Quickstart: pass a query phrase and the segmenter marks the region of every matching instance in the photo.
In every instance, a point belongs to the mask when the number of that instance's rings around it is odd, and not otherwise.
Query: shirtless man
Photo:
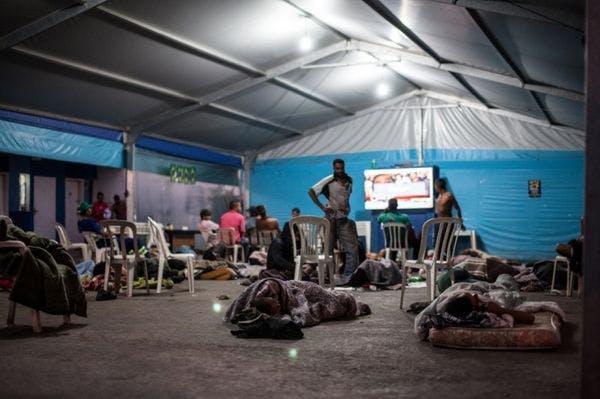
[[[436,200],[436,204],[435,208],[437,217],[452,217],[452,208],[455,208],[457,211],[457,217],[462,219],[461,209],[456,199],[451,192],[447,191],[446,186],[446,180],[441,178],[435,181],[435,188],[438,193],[438,196]]]

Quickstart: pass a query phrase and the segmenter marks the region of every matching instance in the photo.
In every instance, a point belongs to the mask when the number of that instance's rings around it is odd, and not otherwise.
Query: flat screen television
[[[398,202],[398,209],[432,209],[434,205],[434,167],[429,166],[427,167],[411,167],[387,169],[370,169],[364,171],[365,205],[365,209],[370,210],[381,210],[387,207],[389,199],[396,198]]]

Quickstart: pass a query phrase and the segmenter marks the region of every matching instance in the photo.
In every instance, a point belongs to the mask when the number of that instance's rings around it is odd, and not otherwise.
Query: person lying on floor
[[[552,312],[564,320],[565,316],[564,311],[554,302],[526,302],[524,297],[520,293],[518,284],[510,275],[500,275],[494,284],[481,281],[474,283],[457,283],[451,286],[419,313],[415,319],[414,330],[421,340],[426,340],[432,327],[443,328],[453,326],[465,326],[483,328],[490,328],[513,327],[515,323],[533,323],[534,317],[528,313],[544,310]]]
[[[267,278],[258,281],[247,287],[231,305],[225,314],[224,321],[236,324],[241,321],[244,313],[250,308],[255,308],[262,313],[276,318],[290,320],[300,327],[307,327],[316,325],[326,320],[343,319],[350,319],[371,313],[369,306],[356,300],[352,295],[346,292],[329,291],[312,282],[304,281],[285,281],[273,278]]]

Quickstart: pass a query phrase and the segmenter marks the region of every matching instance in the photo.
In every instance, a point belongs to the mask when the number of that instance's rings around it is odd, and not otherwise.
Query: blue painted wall
[[[439,176],[447,178],[450,190],[454,193],[461,206],[465,225],[476,230],[480,248],[492,254],[518,260],[536,260],[554,257],[554,244],[567,241],[577,236],[579,229],[579,219],[583,212],[584,177],[583,172],[583,153],[578,151],[450,150],[429,150],[424,153],[425,164],[439,166]],[[376,159],[377,167],[384,168],[400,164],[417,164],[417,152],[411,150],[357,153],[257,161],[251,170],[250,193],[251,204],[265,204],[270,214],[284,221],[289,220],[291,207],[299,207],[304,215],[320,215],[321,211],[313,204],[307,194],[309,188],[332,170],[331,161],[338,156],[346,161],[346,170],[354,179],[354,192],[351,199],[352,217],[357,220],[375,220],[377,213],[364,210],[363,170],[371,168],[372,161]],[[541,198],[529,198],[528,193],[528,180],[541,179],[542,193]],[[409,215],[418,230],[426,218],[433,214],[426,212],[414,212]],[[375,235],[372,245],[376,248],[382,245]]]

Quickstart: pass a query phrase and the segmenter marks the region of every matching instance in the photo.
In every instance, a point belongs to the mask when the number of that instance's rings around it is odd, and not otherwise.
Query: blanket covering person
[[[443,328],[453,326],[465,326],[486,328],[499,327],[513,327],[515,320],[510,313],[514,311],[531,313],[544,310],[554,312],[564,321],[565,317],[564,311],[555,302],[528,302],[520,293],[518,284],[510,275],[500,275],[494,283],[480,281],[473,283],[456,283],[444,291],[415,318],[414,327],[415,332],[422,341],[427,339],[431,328]],[[475,308],[461,317],[457,317],[455,312],[448,312],[449,307],[453,306],[454,302],[467,295],[475,299],[485,308],[487,304],[505,309],[507,313],[483,311]]]
[[[276,284],[279,289],[278,299],[280,310],[275,317],[285,320],[290,320],[300,327],[307,327],[316,325],[325,320],[342,319],[351,319],[361,315],[370,314],[370,308],[365,304],[355,300],[353,296],[347,292],[329,291],[312,282],[304,281],[287,281],[271,278],[265,278],[254,283],[247,287],[231,305],[224,316],[224,321],[234,323],[239,322],[239,315],[249,308],[253,307],[253,302],[262,295],[266,284]]]
[[[402,272],[399,267],[394,261],[387,259],[376,260],[368,259],[361,263],[351,276],[347,285],[354,287],[360,287],[366,284],[370,284],[379,287],[385,287],[394,285],[402,282]]]
[[[17,250],[5,249],[0,252],[0,275],[15,277],[9,300],[43,312],[56,315],[66,315],[75,314],[83,317],[87,317],[87,304],[84,292],[79,279],[73,259],[62,246],[55,242],[32,232],[25,232],[16,226],[12,225],[7,226],[5,221],[0,221],[0,240],[14,240],[23,242],[30,249],[22,255]]]

